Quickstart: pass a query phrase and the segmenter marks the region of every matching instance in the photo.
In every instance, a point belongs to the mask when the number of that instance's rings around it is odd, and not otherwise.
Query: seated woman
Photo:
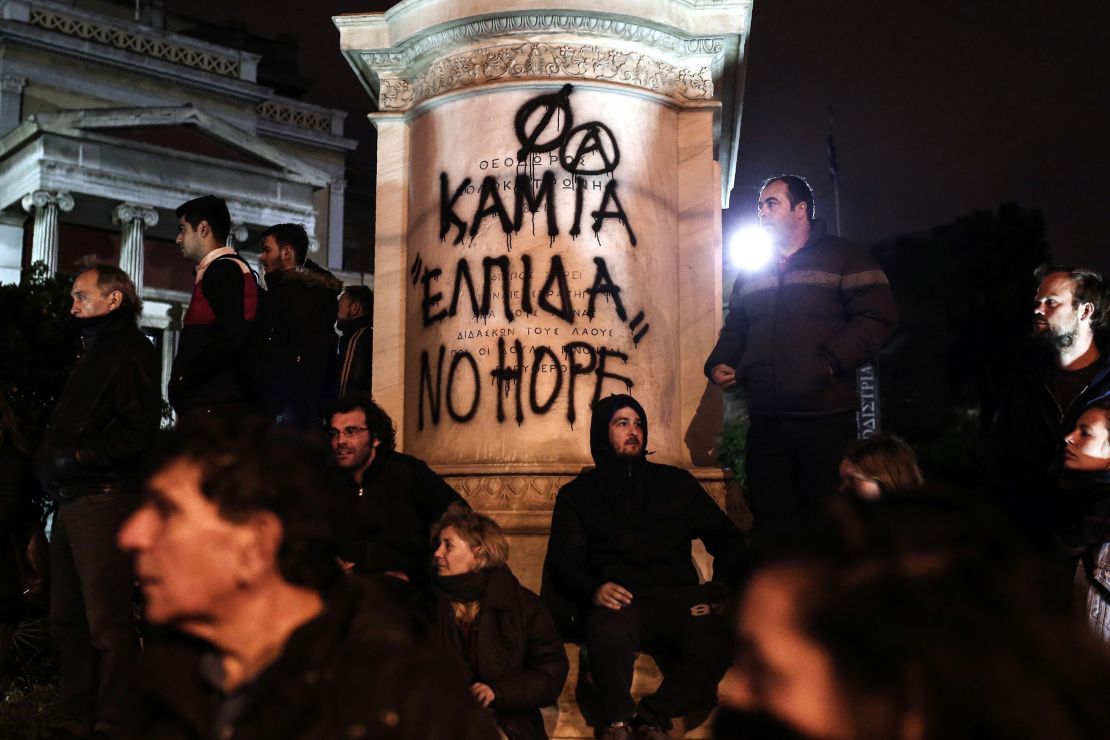
[[[841,481],[840,493],[852,493],[864,499],[872,499],[895,492],[920,491],[925,484],[915,454],[908,444],[898,437],[890,434],[877,434],[853,444],[840,464],[839,472]]]
[[[765,556],[747,583],[737,618],[736,662],[720,688],[722,707],[717,716],[715,737],[919,740],[981,738],[1077,740],[1110,736],[1110,702],[1104,701],[1110,662],[1081,623],[1059,605],[1044,563],[1032,556],[992,510],[972,497],[945,498],[919,493],[867,501],[845,496],[832,505],[827,519]]]
[[[1058,508],[1054,529],[1057,546],[1065,556],[1079,560],[1075,573],[1075,598],[1097,636],[1104,641],[1110,641],[1110,400],[1102,400],[1094,404],[1080,416],[1074,429],[1066,435],[1061,471],[1057,478]]]
[[[460,658],[471,675],[471,693],[481,705],[491,709],[500,728],[510,740],[547,737],[540,708],[556,703],[568,674],[568,662],[563,644],[545,607],[536,595],[522,586],[507,566],[508,545],[497,523],[458,503],[450,505],[433,529],[433,537],[438,538],[432,587],[435,598],[432,629],[448,649]]]

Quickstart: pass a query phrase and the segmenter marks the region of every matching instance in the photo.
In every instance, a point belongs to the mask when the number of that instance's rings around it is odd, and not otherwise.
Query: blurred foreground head
[[[1044,569],[993,521],[996,517],[972,504],[920,494],[869,501],[843,499],[819,528],[764,559],[749,582],[738,612],[737,662],[722,686],[722,702],[733,711],[722,711],[717,737],[929,740],[945,738],[1110,738],[1110,704],[1104,700],[1110,674],[1105,654],[1063,604],[1058,604]]]
[[[145,595],[147,619],[156,624],[170,624],[191,633],[217,624],[248,602],[287,584],[320,592],[337,576],[337,543],[334,493],[339,489],[338,475],[326,448],[319,441],[258,418],[227,417],[164,433],[153,448],[141,504],[122,526],[117,539],[121,547],[135,555],[135,567]]]

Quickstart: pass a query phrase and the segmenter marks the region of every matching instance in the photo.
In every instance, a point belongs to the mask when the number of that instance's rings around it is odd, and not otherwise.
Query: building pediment
[[[216,161],[229,165],[281,171],[285,178],[318,187],[325,187],[331,179],[322,170],[266,144],[253,133],[231,125],[191,105],[174,107],[90,109],[43,113],[33,116],[0,140],[0,158],[34,137],[43,133],[76,138],[90,137],[105,140],[119,140],[156,150],[165,150],[173,155]]]

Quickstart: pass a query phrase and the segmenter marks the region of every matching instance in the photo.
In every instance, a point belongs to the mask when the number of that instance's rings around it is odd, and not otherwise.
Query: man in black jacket
[[[395,576],[416,585],[426,585],[429,580],[433,549],[430,536],[432,526],[453,502],[466,503],[446,482],[422,461],[395,450],[395,432],[391,418],[366,393],[340,397],[329,409],[327,434],[337,463],[347,476],[347,494],[343,504],[345,529],[341,554],[346,569],[365,574]]]
[[[803,178],[789,175],[766,180],[759,195],[758,215],[778,255],[769,266],[737,275],[721,335],[705,364],[705,374],[722,389],[743,386],[751,419],[746,448],[747,494],[756,535],[771,535],[792,528],[819,511],[824,494],[837,490],[838,466],[847,445],[856,437],[856,370],[875,358],[896,324],[896,308],[886,275],[870,255],[852,242],[827,234],[823,223],[814,220],[813,193]]]
[[[136,325],[142,308],[131,279],[116,266],[95,265],[78,275],[72,287],[73,311],[80,329],[82,350],[65,384],[36,458],[36,471],[48,495],[56,504],[51,543],[52,578],[50,623],[60,653],[61,681],[54,717],[56,737],[84,736],[96,730],[110,737],[122,719],[122,708],[132,688],[139,645],[131,610],[133,578],[130,560],[115,546],[115,532],[128,511],[121,484],[159,426],[161,416],[160,361],[154,346]]]
[[[736,585],[746,560],[742,534],[685,469],[647,462],[647,418],[641,405],[628,395],[613,395],[599,401],[593,412],[590,433],[591,454],[597,464],[560,490],[554,508],[544,573],[559,597],[568,599],[580,608],[594,683],[601,696],[606,739],[665,737],[672,718],[714,704],[716,686],[728,665],[726,627],[722,614],[725,591],[720,584]],[[635,654],[640,649],[654,656],[665,677],[658,691],[635,705],[630,695]],[[691,556],[691,541],[699,538],[714,557],[714,584],[701,584]]]
[[[152,740],[380,738],[408,740],[497,737],[491,721],[469,697],[464,676],[416,640],[407,619],[380,589],[357,578],[340,578],[337,560],[336,500],[341,484],[322,444],[269,421],[245,416],[221,420],[202,419],[185,432],[166,433],[154,453],[143,502],[119,529],[119,546],[134,554],[149,623],[169,633],[152,632],[136,708],[130,714],[128,738]]]
[[[1080,267],[1061,265],[1043,265],[1034,272],[1039,284],[1033,303],[1032,338],[1041,351],[1030,361],[1017,369],[1004,395],[991,432],[996,493],[1001,504],[1036,546],[1047,546],[1052,528],[1054,506],[1051,495],[1050,469],[1060,462],[1057,455],[1064,435],[1071,431],[1081,414],[1096,401],[1110,396],[1110,357],[1104,356],[1095,341],[1095,333],[1106,326],[1110,304],[1106,283],[1099,272]]]
[[[305,430],[319,424],[320,404],[335,359],[337,337],[334,328],[337,317],[337,296],[342,285],[331,273],[307,259],[309,239],[301,224],[277,224],[263,232],[260,260],[264,268],[267,293],[264,312],[260,319],[265,344],[255,381],[260,386],[264,410],[267,415]]]
[[[258,307],[258,284],[250,267],[233,248],[225,246],[231,227],[231,219],[225,201],[213,196],[203,196],[181,205],[176,211],[179,223],[179,233],[176,242],[185,258],[198,264],[192,298],[183,319],[168,390],[169,400],[180,420],[215,413],[235,413],[244,410],[250,397],[242,364]]]
[[[333,385],[337,397],[357,392],[371,393],[372,384],[373,338],[373,291],[366,285],[351,285],[343,289],[338,301],[338,316],[337,327],[341,333],[338,354],[338,360]]]

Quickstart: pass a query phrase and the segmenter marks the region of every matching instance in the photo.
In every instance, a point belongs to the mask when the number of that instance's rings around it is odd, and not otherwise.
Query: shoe
[[[615,722],[609,724],[601,734],[599,740],[632,740],[633,734],[631,725],[627,722]]]
[[[670,740],[671,737],[667,731],[660,727],[648,724],[636,724],[634,729],[633,736],[634,740]]]

